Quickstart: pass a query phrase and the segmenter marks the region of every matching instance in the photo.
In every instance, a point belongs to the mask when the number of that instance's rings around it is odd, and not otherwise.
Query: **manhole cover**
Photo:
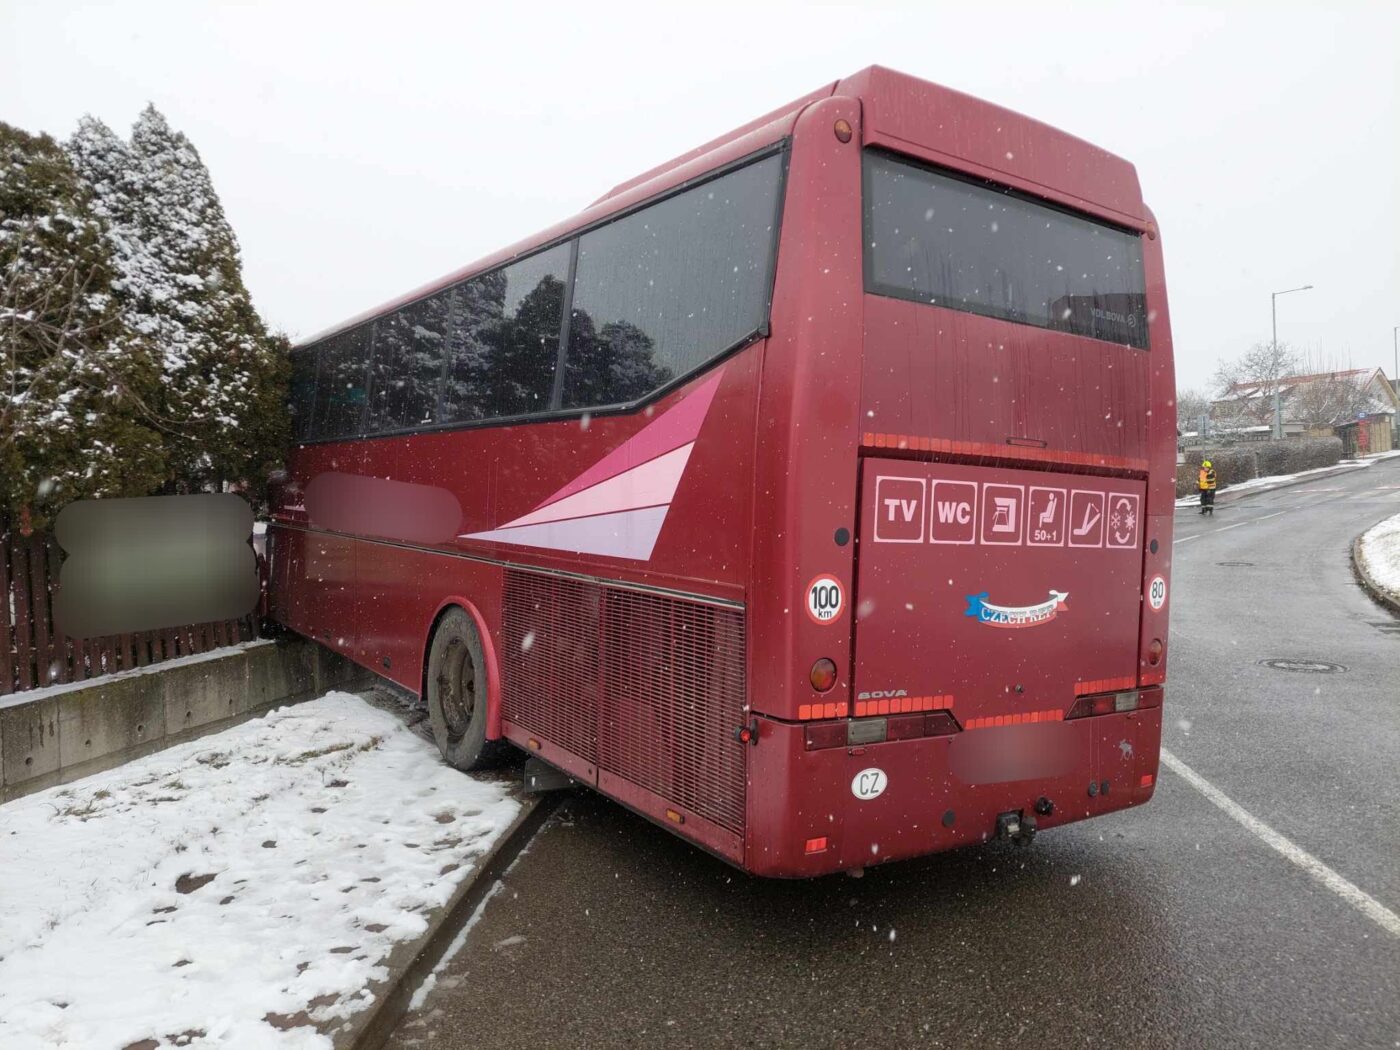
[[[1261,665],[1275,669],[1293,672],[1312,673],[1339,673],[1348,670],[1344,665],[1325,661],[1292,659],[1268,659],[1259,661]]]
[[[1226,567],[1251,567],[1255,565],[1255,563],[1248,561],[1222,561],[1217,563],[1218,565]]]

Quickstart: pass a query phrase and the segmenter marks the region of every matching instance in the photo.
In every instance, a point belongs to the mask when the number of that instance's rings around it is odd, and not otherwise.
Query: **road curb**
[[[560,791],[544,795],[522,797],[520,813],[487,853],[482,856],[471,875],[458,885],[448,903],[435,915],[422,937],[395,947],[384,964],[391,974],[386,982],[370,987],[375,999],[370,1007],[330,1034],[337,1050],[379,1050],[406,1014],[413,995],[431,973],[480,903],[521,853],[561,800]]]
[[[1360,584],[1372,599],[1396,615],[1400,615],[1400,595],[1384,587],[1370,573],[1362,542],[1366,533],[1362,532],[1352,543],[1352,561],[1354,572]]]

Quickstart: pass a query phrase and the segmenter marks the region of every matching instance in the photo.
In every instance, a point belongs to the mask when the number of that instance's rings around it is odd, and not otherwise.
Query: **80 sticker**
[[[1167,595],[1167,584],[1163,576],[1157,575],[1151,580],[1148,590],[1148,598],[1151,608],[1155,611],[1160,611],[1165,604]]]
[[[828,624],[836,621],[843,612],[845,603],[844,590],[840,580],[830,574],[822,574],[812,580],[806,589],[806,609],[810,619],[819,624]]]

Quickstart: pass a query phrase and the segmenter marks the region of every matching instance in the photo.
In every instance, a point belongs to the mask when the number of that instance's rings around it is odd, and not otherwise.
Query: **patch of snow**
[[[1400,515],[1396,515],[1376,525],[1363,535],[1360,542],[1368,573],[1378,585],[1395,595],[1400,595]]]
[[[189,1046],[239,1048],[331,1048],[331,1039],[306,1022],[333,1023],[369,1006],[369,983],[387,976],[383,963],[396,943],[423,934],[430,918],[517,815],[519,807],[502,783],[475,780],[443,765],[435,749],[392,715],[346,693],[333,693],[80,781],[0,805],[4,865],[0,885],[0,1045],[9,1050],[62,1046],[118,1047],[190,1033]]]

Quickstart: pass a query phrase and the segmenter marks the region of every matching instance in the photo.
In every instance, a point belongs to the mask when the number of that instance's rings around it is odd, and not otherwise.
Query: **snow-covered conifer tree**
[[[165,455],[157,423],[158,371],[148,345],[127,326],[114,295],[111,251],[90,192],[76,174],[62,148],[47,136],[34,136],[0,122],[0,517],[38,528],[63,504],[77,498],[142,495],[153,490],[166,476]]]
[[[245,480],[258,489],[280,456],[286,435],[286,342],[269,336],[243,283],[237,242],[206,169],[194,146],[151,105],[138,118],[128,146],[97,121],[85,118],[68,146],[75,165],[91,188],[99,213],[107,221],[110,250],[118,271],[114,286],[127,321],[159,352],[162,376],[159,413],[164,425],[170,470],[167,488],[205,488]]]

